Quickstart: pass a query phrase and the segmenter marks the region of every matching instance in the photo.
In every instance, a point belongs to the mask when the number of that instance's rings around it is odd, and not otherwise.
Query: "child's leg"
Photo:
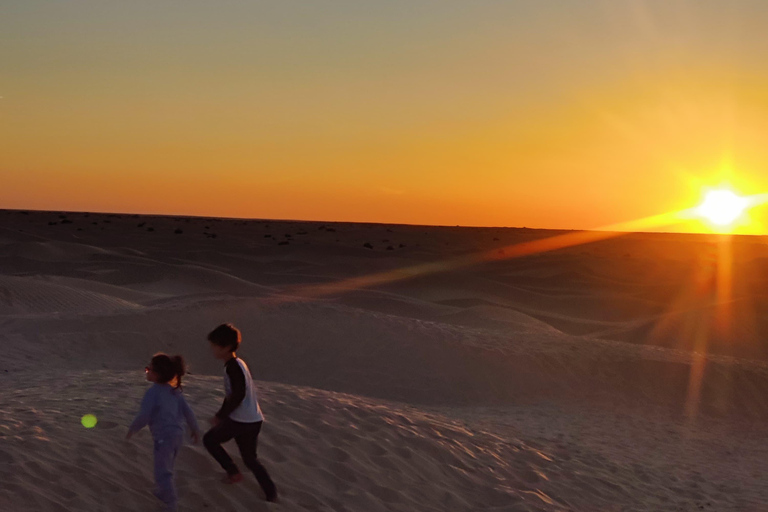
[[[263,422],[248,424],[240,424],[242,433],[236,436],[235,439],[245,464],[253,473],[264,492],[268,501],[273,501],[277,496],[277,490],[275,485],[266,469],[260,462],[257,457],[257,450],[258,436]]]
[[[239,474],[239,470],[231,458],[221,445],[221,444],[234,438],[236,433],[231,420],[224,420],[216,426],[210,429],[203,437],[203,444],[209,452],[227,473],[229,475]]]
[[[156,497],[165,503],[168,511],[173,512],[177,511],[177,495],[173,480],[173,470],[175,459],[182,442],[182,436],[172,436],[163,438],[154,441],[154,468],[156,487],[155,493]]]

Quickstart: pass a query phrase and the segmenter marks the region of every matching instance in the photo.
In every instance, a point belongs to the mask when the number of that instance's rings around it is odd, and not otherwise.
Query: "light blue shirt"
[[[174,388],[168,384],[155,384],[147,390],[142,400],[140,411],[129,427],[129,432],[136,433],[148,424],[154,440],[183,433],[185,422],[193,432],[199,432],[199,428],[195,418],[194,414],[184,398],[181,390]]]

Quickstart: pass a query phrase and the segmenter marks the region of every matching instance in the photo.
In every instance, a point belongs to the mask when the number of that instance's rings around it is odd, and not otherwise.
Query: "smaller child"
[[[152,359],[149,365],[145,367],[146,380],[155,384],[146,391],[141,404],[140,411],[130,426],[125,439],[129,438],[148,424],[154,441],[154,470],[156,486],[155,496],[163,502],[169,512],[175,512],[177,508],[177,495],[173,480],[173,468],[178,451],[183,444],[184,422],[188,425],[191,431],[193,443],[198,443],[200,436],[200,431],[194,415],[182,394],[181,380],[186,371],[183,358],[179,355],[171,357],[163,353],[158,353]]]

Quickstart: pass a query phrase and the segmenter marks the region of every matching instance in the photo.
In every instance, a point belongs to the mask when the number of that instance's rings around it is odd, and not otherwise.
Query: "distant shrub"
[[[146,222],[141,222],[136,226],[140,228],[145,226],[146,224]]]
[[[153,232],[156,230],[152,227],[148,227],[147,230],[149,232]]]
[[[182,234],[183,232],[184,231],[180,228],[177,228],[174,232],[174,234]]]
[[[363,247],[370,249],[373,249],[373,245],[370,243],[367,242],[363,244]]]
[[[289,241],[281,241],[277,244],[280,245],[289,245]]]
[[[390,245],[391,246],[388,246],[387,245],[386,250],[391,251],[389,250],[394,250],[394,247]]]
[[[405,244],[401,243],[400,245],[399,243],[399,248],[405,248],[406,246]]]
[[[61,221],[61,224],[72,224],[73,222],[74,221],[65,218],[65,219]]]

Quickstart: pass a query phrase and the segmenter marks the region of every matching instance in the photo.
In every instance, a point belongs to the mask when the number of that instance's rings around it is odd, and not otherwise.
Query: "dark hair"
[[[167,383],[177,377],[177,388],[181,388],[182,377],[186,372],[186,366],[183,358],[180,354],[172,357],[164,353],[156,353],[151,360],[151,369],[158,375],[158,383]]]
[[[233,352],[237,350],[241,342],[241,334],[239,330],[231,324],[227,323],[219,326],[209,333],[207,338],[212,344],[229,349]]]

